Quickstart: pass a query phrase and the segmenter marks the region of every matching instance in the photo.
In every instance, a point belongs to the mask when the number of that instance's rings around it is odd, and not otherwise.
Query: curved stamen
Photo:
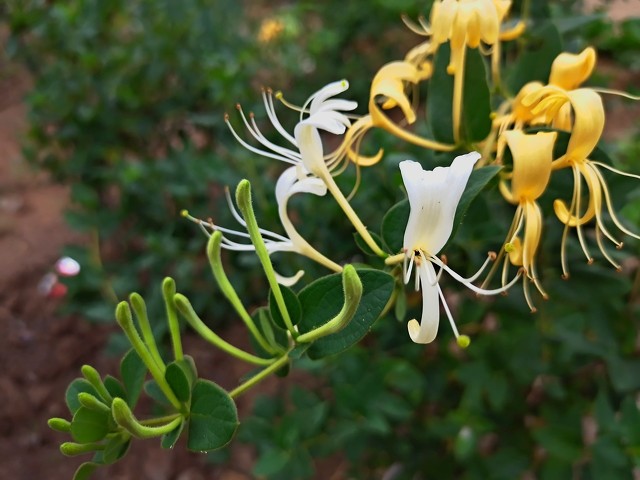
[[[457,327],[451,313],[440,285],[437,286],[439,296],[443,306],[443,308],[450,323],[453,332],[457,340],[460,336]]]
[[[577,190],[576,197],[576,206],[575,217],[580,220],[581,214],[580,212],[581,208],[581,197],[582,195],[581,190],[582,176],[575,164],[572,167],[574,174],[575,189]],[[593,263],[593,259],[590,254],[587,248],[582,229],[581,223],[578,219],[576,227],[579,241],[581,246],[589,264]]]
[[[616,262],[613,259],[607,251],[602,241],[602,236],[600,232],[600,228],[596,227],[595,231],[596,235],[596,240],[602,254],[613,267],[618,271],[622,270],[621,265]]]
[[[231,124],[227,116],[225,116],[225,122],[229,128],[236,140],[245,148],[250,151],[259,155],[285,162],[291,164],[296,165],[300,163],[299,161],[293,161],[290,159],[255,147],[251,145],[241,138],[234,129]]]
[[[521,271],[505,286],[495,289],[488,290],[476,286],[468,281],[453,270],[436,257],[432,255],[430,258],[432,262],[448,272],[448,274],[474,292],[483,295],[495,295],[507,291],[511,286],[515,284],[520,277],[522,273]]]
[[[271,122],[279,133],[287,140],[293,145],[297,147],[297,144],[294,137],[289,134],[284,128],[278,118],[275,109],[273,101],[273,96],[270,88],[267,93],[263,91],[263,101],[265,105],[265,109],[268,116]]]
[[[260,143],[269,148],[275,152],[281,155],[290,159],[295,162],[301,162],[301,156],[299,153],[278,145],[268,140],[260,130],[256,122],[253,114],[250,114],[251,126],[253,127],[253,131],[251,132]],[[249,125],[246,126],[249,128]]]
[[[606,183],[601,173],[596,168],[595,172],[600,180],[603,190],[608,211],[615,225],[623,232],[628,235],[634,237],[632,238],[640,239],[639,235],[632,232],[625,227],[620,221],[615,213],[613,208],[609,191]]]

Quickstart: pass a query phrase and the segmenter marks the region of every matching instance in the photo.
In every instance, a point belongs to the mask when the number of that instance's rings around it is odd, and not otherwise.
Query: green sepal
[[[392,276],[382,271],[371,269],[356,269],[362,283],[363,289],[362,297],[353,318],[347,326],[338,332],[316,340],[307,351],[309,358],[315,359],[342,352],[363,338],[382,312],[387,304],[393,290],[394,280]],[[326,323],[339,313],[344,303],[344,296],[341,274],[334,274],[318,279],[299,292],[299,297],[303,310],[303,319],[298,326],[301,333],[306,333]]]
[[[109,424],[111,419],[111,415],[105,411],[94,410],[81,406],[75,413],[71,422],[70,432],[73,439],[79,443],[86,443],[95,442],[103,439],[109,432]]]
[[[292,325],[297,325],[301,318],[302,314],[302,309],[298,298],[295,292],[290,288],[281,285],[280,288],[287,310],[289,313]],[[283,330],[287,330],[286,325],[279,309],[274,295],[272,291],[269,292],[269,311],[275,325]]]
[[[193,451],[202,452],[219,449],[228,444],[233,437],[239,424],[236,404],[226,391],[216,384],[208,380],[198,379],[193,388],[189,420],[189,430],[187,444],[188,449]]]

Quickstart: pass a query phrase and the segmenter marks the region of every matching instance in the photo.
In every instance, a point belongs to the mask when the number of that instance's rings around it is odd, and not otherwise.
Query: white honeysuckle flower
[[[294,166],[283,171],[276,184],[275,192],[279,216],[287,237],[265,229],[259,229],[269,255],[276,252],[294,252],[306,256],[335,271],[342,271],[340,266],[318,252],[299,234],[288,216],[287,208],[290,197],[297,193],[308,193],[319,196],[325,196],[328,188],[320,178],[301,176],[300,167]],[[204,221],[192,217],[185,212],[184,216],[197,223],[209,237],[213,231],[220,231],[223,235],[221,245],[224,249],[236,251],[255,251],[254,245],[250,242],[240,241],[251,238],[247,231],[235,230],[214,224],[212,220]],[[227,188],[225,193],[230,210],[234,218],[242,227],[246,228],[246,223],[234,205],[229,192]],[[292,287],[303,275],[304,271],[300,270],[295,275],[288,277],[276,274],[279,284]]]
[[[436,256],[445,245],[452,232],[455,213],[473,168],[481,156],[478,152],[472,152],[455,158],[450,167],[438,167],[430,171],[424,170],[418,162],[408,160],[400,162],[399,166],[407,193],[410,207],[410,213],[405,232],[403,245],[404,257],[403,271],[405,284],[409,282],[414,264],[416,265],[415,282],[415,290],[422,289],[423,301],[422,317],[420,322],[414,319],[408,321],[408,329],[411,339],[417,343],[431,343],[435,338],[439,327],[440,299],[459,345],[465,348],[469,343],[469,337],[459,334],[439,283],[440,276],[445,271],[468,288],[479,294],[491,295],[506,291],[520,276],[516,276],[506,287],[488,291],[472,284],[496,255],[491,253],[479,271],[470,278],[464,278],[447,266],[445,262]],[[439,268],[437,273],[435,267]]]
[[[300,119],[292,135],[283,127],[276,113],[271,90],[263,91],[262,96],[268,118],[283,138],[292,144],[294,148],[287,148],[276,144],[267,139],[257,126],[253,113],[247,118],[241,107],[237,105],[241,117],[247,130],[264,148],[255,147],[244,140],[231,125],[228,115],[225,116],[225,121],[238,142],[247,149],[262,156],[282,161],[294,165],[302,165],[306,172],[319,176],[319,172],[334,170],[346,152],[340,147],[330,154],[325,156],[319,130],[338,135],[344,134],[351,123],[347,115],[341,112],[354,110],[357,106],[357,102],[331,98],[349,89],[349,84],[345,79],[327,85],[310,96],[302,107],[298,108],[285,102],[290,107],[300,111]]]

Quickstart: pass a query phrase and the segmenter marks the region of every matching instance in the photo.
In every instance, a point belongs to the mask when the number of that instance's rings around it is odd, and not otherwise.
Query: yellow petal
[[[535,134],[526,134],[519,130],[511,130],[503,133],[513,157],[513,170],[511,182],[513,199],[519,203],[525,200],[534,200],[541,196],[548,184],[550,178],[554,143],[557,136],[557,132],[539,132]]]
[[[566,90],[571,90],[575,89],[583,83],[591,74],[596,62],[596,52],[592,47],[588,47],[579,54],[563,53],[557,56],[552,65],[549,81],[549,84],[557,86]]]
[[[567,94],[571,103],[574,118],[572,131],[568,146],[566,155],[567,161],[581,161],[587,158],[599,141],[603,131],[605,118],[604,107],[600,95],[591,89],[580,89],[571,91]]]

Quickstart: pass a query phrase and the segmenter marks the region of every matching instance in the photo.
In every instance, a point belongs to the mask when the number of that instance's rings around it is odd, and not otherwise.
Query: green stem
[[[238,185],[236,191],[236,201],[246,223],[246,227],[249,234],[257,255],[261,263],[269,284],[272,291],[286,327],[294,338],[298,335],[293,325],[277,280],[275,272],[263,239],[259,229],[252,205],[251,196],[251,186],[248,180],[244,179]]]
[[[129,297],[130,302],[139,324],[143,339],[153,359],[161,370],[164,372],[166,366],[160,355],[149,321],[145,301],[139,294],[134,292]]]
[[[328,169],[324,168],[323,171],[319,172],[328,189],[356,230],[365,242],[374,253],[381,257],[386,257],[387,255],[377,244],[368,231],[366,226],[362,222],[359,217],[353,209],[347,199],[346,199],[333,178]]]
[[[231,398],[235,398],[254,386],[255,385],[260,382],[268,376],[277,371],[285,365],[286,365],[289,360],[288,356],[284,355],[276,360],[276,361],[266,368],[261,371],[257,374],[230,392],[229,394]]]
[[[299,343],[305,343],[314,341],[330,334],[335,333],[343,328],[350,322],[358,308],[363,292],[363,287],[355,269],[352,265],[345,265],[342,275],[344,295],[345,299],[341,311],[332,319],[323,325],[311,331],[301,335],[295,340]]]
[[[157,437],[169,433],[179,426],[183,420],[183,416],[179,416],[168,423],[164,425],[156,426],[146,426],[137,421],[137,420],[124,400],[116,397],[112,405],[112,412],[116,423],[122,427],[135,437],[145,439]]]
[[[132,346],[148,369],[154,379],[168,400],[177,410],[181,411],[184,407],[177,398],[164,377],[164,373],[156,363],[134,326],[130,308],[127,302],[124,301],[119,303],[116,309],[116,318],[119,325],[120,325]]]
[[[179,323],[176,309],[173,298],[176,293],[176,287],[175,282],[172,278],[168,277],[164,279],[162,286],[162,290],[165,306],[168,323],[173,349],[175,360],[181,360],[184,358]]]
[[[174,301],[179,312],[184,316],[187,321],[196,332],[206,340],[230,355],[250,363],[257,365],[269,365],[273,363],[273,359],[267,359],[255,356],[228,343],[212,331],[199,317],[194,310],[188,299],[183,294],[175,294]]]
[[[217,282],[221,290],[227,299],[232,305],[241,318],[252,335],[261,347],[267,352],[274,355],[276,352],[272,346],[268,343],[262,334],[257,328],[251,317],[245,308],[228,278],[224,270],[221,259],[221,251],[222,233],[219,231],[214,231],[209,239],[207,246],[207,254],[212,271]]]
[[[101,378],[99,372],[95,368],[90,365],[83,365],[81,368],[81,372],[83,375],[95,389],[97,392],[103,399],[107,403],[111,403],[112,397],[106,388]]]
[[[138,423],[145,426],[154,426],[160,424],[164,424],[172,421],[178,418],[182,417],[182,415],[178,413],[168,415],[161,417],[157,417],[144,420],[139,420]]]

